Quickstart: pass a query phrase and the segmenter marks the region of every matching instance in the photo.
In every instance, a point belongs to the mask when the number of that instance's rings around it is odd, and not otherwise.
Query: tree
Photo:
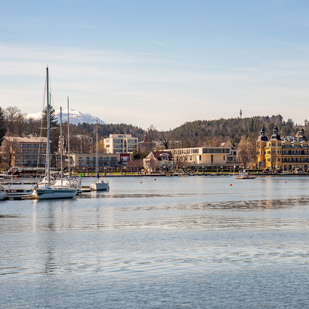
[[[143,167],[143,159],[139,158],[141,159],[135,159],[130,161],[129,166],[133,171],[134,169],[138,171],[142,169]]]
[[[245,170],[247,168],[248,164],[251,160],[251,152],[250,148],[251,148],[250,144],[248,140],[245,136],[242,136],[240,143],[238,144],[237,159],[238,160],[243,164]]]
[[[165,149],[169,149],[170,145],[171,137],[171,131],[167,132],[162,132],[158,133],[159,137],[159,139],[162,143]]]
[[[13,159],[16,152],[18,151],[16,137],[7,137],[6,139],[5,137],[2,147],[2,152],[1,163],[5,163],[10,166],[11,166],[14,164]]]
[[[54,107],[50,106],[50,131],[51,149],[51,153],[55,153],[58,149],[59,138],[60,132],[58,124],[57,115],[56,117]],[[43,111],[42,118],[42,125],[43,131],[42,136],[47,137],[47,129],[46,131],[47,125],[47,106],[46,106]]]
[[[146,152],[148,153],[153,150],[153,143],[156,139],[158,135],[158,131],[156,129],[152,124],[146,131],[145,135],[144,140],[146,144]]]
[[[1,146],[3,139],[3,138],[5,135],[7,130],[6,128],[4,116],[1,106],[0,109],[0,146]]]
[[[30,135],[40,136],[41,130],[41,121],[40,119],[36,119],[30,118],[31,119],[26,119],[25,122],[24,131],[25,135]]]
[[[143,152],[136,149],[134,149],[132,154],[133,160],[139,160],[147,157],[148,153],[147,152]]]
[[[15,106],[16,107],[10,107],[6,108],[4,112],[6,125],[7,127],[7,132],[9,136],[22,136],[24,132],[25,127],[25,123],[24,116],[20,110],[20,109]]]
[[[58,126],[58,122],[57,117],[55,114],[55,110],[51,105],[50,108],[50,127],[56,127]],[[47,128],[47,106],[46,106],[43,111],[42,115],[43,123],[43,128]]]

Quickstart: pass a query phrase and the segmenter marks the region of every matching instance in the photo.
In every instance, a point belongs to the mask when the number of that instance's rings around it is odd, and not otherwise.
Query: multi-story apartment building
[[[47,138],[43,137],[32,137],[34,136],[26,137],[11,137],[5,136],[1,148],[1,153],[4,161],[9,162],[10,166],[31,167],[42,167],[45,165]]]
[[[180,165],[183,163],[185,163],[192,166],[196,165],[213,166],[227,166],[227,165],[231,166],[235,164],[234,160],[234,156],[232,155],[232,151],[230,147],[197,147],[193,148],[186,148],[170,149],[166,150],[169,151],[173,154],[175,165]]]
[[[279,128],[275,127],[272,135],[269,140],[265,134],[265,130],[264,128],[260,131],[260,135],[256,143],[257,153],[257,160],[259,168],[262,169],[290,171],[301,170],[308,170],[309,164],[309,144],[303,129],[299,130],[295,136],[289,136],[281,138],[278,133],[278,129]]]
[[[80,170],[84,168],[91,171],[95,170],[96,164],[96,154],[94,153],[72,153],[70,154],[71,160],[71,167],[73,168],[77,168]],[[120,155],[118,154],[109,154],[105,153],[103,154],[99,154],[98,157],[98,166],[101,170],[105,168],[114,167],[115,167],[119,166],[120,162]]]
[[[138,139],[131,136],[133,135],[130,134],[110,134],[109,137],[104,139],[104,146],[106,149],[107,153],[113,153],[117,154],[124,153],[132,153],[134,149],[137,149],[138,143]]]

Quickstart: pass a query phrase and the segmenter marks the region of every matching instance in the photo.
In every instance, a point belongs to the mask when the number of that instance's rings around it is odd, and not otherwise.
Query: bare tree
[[[138,171],[142,169],[143,167],[143,159],[134,159],[130,161],[129,166],[133,171],[134,169]]]
[[[159,135],[159,139],[162,143],[165,149],[169,149],[170,145],[171,137],[171,133],[169,132],[160,132]]]
[[[12,166],[15,162],[14,163],[14,158],[18,149],[17,144],[16,138],[15,137],[11,137],[9,138],[5,138],[1,146],[1,153],[2,151],[1,161],[2,163],[6,163],[7,165]]]
[[[23,115],[19,108],[15,106],[16,107],[7,107],[4,111],[4,115],[7,127],[7,135],[12,136],[22,136],[24,132],[25,126],[24,113]]]
[[[250,145],[249,141],[243,136],[241,139],[241,140],[238,145],[237,156],[237,160],[239,160],[243,165],[245,170],[247,168],[248,164],[251,160]]]
[[[158,135],[158,131],[156,129],[152,124],[146,131],[144,139],[144,141],[146,144],[146,152],[148,153],[153,150],[153,143],[156,139]]]

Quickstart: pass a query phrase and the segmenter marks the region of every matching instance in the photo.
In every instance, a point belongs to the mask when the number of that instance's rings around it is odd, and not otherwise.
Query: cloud
[[[17,106],[24,112],[34,113],[41,111],[45,76],[45,66],[49,65],[54,102],[57,108],[66,104],[66,96],[70,97],[72,108],[85,113],[92,113],[108,123],[130,122],[147,129],[151,123],[161,129],[168,129],[187,121],[197,118],[212,119],[224,117],[237,117],[240,108],[263,115],[268,114],[269,110],[286,111],[286,117],[291,118],[288,114],[292,102],[301,106],[308,99],[309,88],[304,84],[309,77],[308,64],[305,60],[287,61],[265,61],[259,65],[227,67],[198,65],[178,56],[169,54],[139,53],[129,53],[114,51],[38,46],[34,47],[2,44],[0,48],[0,97],[2,107]],[[304,113],[299,111],[294,113],[300,120]]]

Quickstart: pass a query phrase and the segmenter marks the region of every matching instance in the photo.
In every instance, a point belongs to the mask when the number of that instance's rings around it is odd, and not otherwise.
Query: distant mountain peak
[[[100,119],[87,113],[84,113],[71,109],[69,111],[69,120],[71,124],[75,124],[83,123],[94,124],[98,121],[99,124],[107,124],[102,120]],[[28,114],[25,118],[41,119],[42,115],[42,111],[38,113]],[[62,112],[62,122],[67,122],[68,120],[68,113],[67,109],[63,109]],[[56,110],[55,111],[55,115],[58,121],[59,124],[60,122],[60,109]]]

